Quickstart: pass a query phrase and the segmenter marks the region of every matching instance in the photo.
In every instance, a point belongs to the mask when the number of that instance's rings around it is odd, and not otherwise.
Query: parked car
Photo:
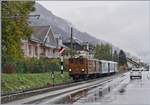
[[[142,69],[140,68],[132,68],[132,70],[130,72],[130,79],[137,78],[137,77],[141,79],[142,79]]]
[[[144,67],[142,67],[142,71],[146,71],[146,68]]]
[[[147,66],[145,67],[146,71],[149,71],[149,66]]]

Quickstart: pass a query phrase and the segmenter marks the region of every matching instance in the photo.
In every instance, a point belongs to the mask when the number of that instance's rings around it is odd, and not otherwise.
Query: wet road
[[[108,85],[102,87],[98,87],[95,89],[90,90],[85,93],[87,94],[81,97],[81,98],[74,102],[72,103],[75,104],[85,104],[83,103],[90,104],[150,104],[150,72],[146,71],[143,71],[142,74],[143,78],[141,79],[136,79],[130,80],[128,72],[126,75],[127,76],[121,79],[121,78],[116,79],[109,84],[106,84]]]

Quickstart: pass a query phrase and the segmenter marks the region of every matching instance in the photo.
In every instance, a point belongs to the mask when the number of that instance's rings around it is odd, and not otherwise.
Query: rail
[[[98,79],[86,80],[88,81],[74,82],[70,82],[63,84],[58,84],[53,87],[49,87],[37,89],[33,89],[25,90],[17,92],[10,94],[6,94],[1,96],[1,103],[7,103],[13,101],[19,100],[22,99],[36,95],[49,92],[62,89],[71,87],[76,86],[78,86],[82,84],[88,83],[92,82],[91,83],[94,81],[100,80],[103,78],[96,78]],[[113,77],[117,75],[121,75],[123,74],[118,74],[114,75],[113,75],[109,77],[104,77],[107,78]]]

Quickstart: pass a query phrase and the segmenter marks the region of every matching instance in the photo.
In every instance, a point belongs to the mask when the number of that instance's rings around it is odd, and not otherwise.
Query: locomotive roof
[[[73,58],[71,59],[76,59],[81,58],[91,60],[95,61],[106,62],[104,63],[108,62],[106,63],[112,63],[117,64],[117,62],[104,60],[92,59],[90,59],[82,57],[77,57],[79,58]],[[70,58],[69,57],[69,59],[70,59]]]
[[[117,62],[104,60],[99,60],[102,62],[106,62],[113,63],[117,63]]]

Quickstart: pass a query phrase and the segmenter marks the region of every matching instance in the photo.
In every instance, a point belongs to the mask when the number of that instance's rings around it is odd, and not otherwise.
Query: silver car
[[[142,79],[142,72],[141,68],[132,68],[132,70],[130,72],[130,79],[137,78],[137,77],[141,79]]]

